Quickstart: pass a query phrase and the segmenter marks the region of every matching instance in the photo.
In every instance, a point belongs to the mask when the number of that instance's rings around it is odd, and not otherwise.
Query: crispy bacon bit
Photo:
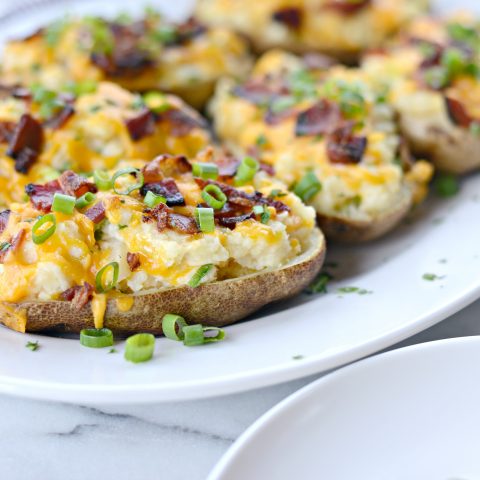
[[[77,174],[72,171],[64,171],[58,180],[62,190],[66,194],[78,198],[82,196],[88,192],[95,193],[97,192],[97,188],[95,184],[87,181],[87,179]]]
[[[26,236],[26,229],[20,229],[16,235],[10,240],[8,246],[0,251],[0,263],[4,263],[6,256],[10,253],[14,254],[17,252]]]
[[[172,213],[168,213],[168,227],[180,233],[193,234],[198,233],[199,229],[197,223],[194,218],[178,214]]]
[[[316,136],[330,133],[334,131],[341,119],[341,113],[337,104],[331,101],[323,99],[298,115],[295,132],[297,136]]]
[[[167,154],[164,154],[157,157],[145,165],[142,169],[142,175],[143,173],[145,183],[153,183],[158,182],[167,177],[174,177],[181,174],[190,172],[193,169],[186,157],[179,155],[176,156]]]
[[[253,79],[235,87],[232,92],[236,96],[244,99],[256,105],[264,105],[270,102],[273,96],[284,94],[289,94],[289,90],[285,85],[279,86],[275,86],[272,84],[268,84],[258,79]]]
[[[275,168],[271,165],[267,163],[263,162],[259,162],[259,168],[260,170],[265,172],[266,173],[270,176],[274,176],[275,174]]]
[[[131,272],[135,271],[141,264],[140,260],[140,256],[138,253],[134,253],[128,252],[127,255],[127,262]]]
[[[141,189],[141,193],[144,197],[148,191],[150,191],[156,194],[165,197],[168,206],[180,206],[185,205],[185,200],[182,194],[179,190],[176,183],[173,179],[169,178],[159,182],[151,183],[144,184]]]
[[[162,113],[157,116],[157,121],[166,121],[171,125],[170,134],[175,137],[183,137],[189,134],[193,130],[197,128],[206,129],[206,123],[201,117],[197,117],[185,111],[178,109],[174,109],[173,108]]]
[[[29,184],[25,187],[25,192],[30,198],[31,204],[37,209],[46,213],[50,212],[53,201],[54,194],[58,192],[62,193],[62,189],[58,180],[53,180],[43,185]]]
[[[58,112],[53,116],[44,122],[44,126],[53,129],[58,129],[63,127],[67,122],[74,114],[75,110],[72,106],[67,104]]]
[[[15,167],[16,171],[26,174],[39,155],[43,142],[43,129],[41,124],[29,114],[23,114],[12,135],[7,153],[7,155],[15,159]]]
[[[323,7],[326,9],[335,10],[345,15],[348,15],[356,13],[364,8],[370,4],[372,0],[359,0],[355,1],[349,0],[331,0]]]
[[[219,176],[224,177],[233,177],[236,173],[239,166],[241,162],[237,157],[233,155],[228,152],[224,152],[224,154],[218,157],[215,163],[217,165],[218,169]]]
[[[160,232],[167,228],[168,224],[168,215],[171,210],[164,204],[161,203],[152,209],[146,209],[143,216],[142,220],[145,222],[150,222],[153,218],[157,223],[157,228],[159,232]]]
[[[5,210],[1,212],[0,213],[0,235],[4,231],[8,224],[9,219],[11,211],[9,210]]]
[[[453,98],[449,97],[445,97],[445,102],[447,110],[449,117],[454,124],[459,126],[463,128],[468,128],[474,120],[469,114],[464,105],[459,101]]]
[[[4,121],[0,121],[0,143],[8,143],[10,142],[12,137],[15,130],[16,124],[13,122]]]
[[[153,134],[155,127],[155,119],[153,114],[149,109],[144,109],[138,114],[134,117],[127,119],[125,123],[131,138],[134,142],[140,140],[145,137]]]
[[[284,7],[274,12],[272,16],[273,20],[283,24],[290,28],[294,30],[298,30],[301,25],[303,16],[303,12],[300,8],[292,7]]]
[[[91,207],[87,210],[83,214],[88,217],[94,224],[98,224],[105,219],[106,216],[105,209],[103,202],[98,202],[98,203]]]
[[[284,110],[278,112],[274,112],[269,108],[265,114],[264,117],[265,122],[269,125],[277,125],[285,120],[290,118],[294,116],[296,112],[295,108],[288,108]]]
[[[177,25],[174,38],[169,42],[165,44],[168,46],[175,46],[184,44],[203,34],[207,31],[206,27],[198,22],[195,18],[189,18],[187,21],[181,24]]]
[[[230,229],[234,229],[235,228],[237,223],[240,223],[249,219],[251,219],[255,218],[255,216],[253,212],[245,214],[239,216],[223,217],[218,217],[218,221],[220,225]]]
[[[327,153],[329,158],[332,163],[343,163],[341,164],[358,163],[361,161],[367,145],[367,141],[366,137],[361,137],[353,135],[353,123],[349,122],[336,129],[330,136],[327,143]]]
[[[92,299],[94,290],[93,286],[88,283],[89,282],[84,282],[83,286],[78,285],[70,288],[60,294],[60,296],[63,300],[72,302],[72,306],[77,309],[81,309]]]

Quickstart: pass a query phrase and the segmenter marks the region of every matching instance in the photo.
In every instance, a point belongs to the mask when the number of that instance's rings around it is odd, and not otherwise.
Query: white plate
[[[327,479],[332,480],[474,480],[480,478],[479,434],[480,430],[480,336],[422,344],[394,351],[365,360],[340,370],[313,383],[286,399],[256,422],[232,447],[211,474],[209,480],[235,480],[252,479],[289,480],[296,478],[303,480]]]
[[[200,348],[190,348],[162,339],[157,340],[157,354],[152,362],[135,366],[124,361],[121,355],[83,348],[76,340],[17,334],[6,329],[0,329],[0,391],[30,397],[84,403],[117,403],[148,402],[196,398],[236,392],[290,380],[336,367],[379,350],[422,330],[454,313],[480,296],[480,229],[475,227],[480,215],[480,176],[475,176],[466,181],[460,194],[448,201],[432,200],[418,210],[411,224],[403,226],[382,241],[356,248],[332,248],[328,258],[339,262],[341,267],[329,270],[336,276],[328,295],[304,296],[262,311],[251,321],[228,328],[228,339],[223,343]],[[24,34],[46,21],[63,13],[58,4],[9,17],[1,26],[0,39]],[[84,0],[71,4],[76,11],[114,13],[121,2],[95,2]],[[373,292],[365,295],[351,294],[340,296],[334,292],[341,286],[356,286]],[[189,1],[165,2],[158,2],[160,6],[170,5],[178,16]],[[27,340],[39,340],[41,348],[33,353],[24,347]],[[434,273],[443,278],[432,282],[421,279],[425,273]]]

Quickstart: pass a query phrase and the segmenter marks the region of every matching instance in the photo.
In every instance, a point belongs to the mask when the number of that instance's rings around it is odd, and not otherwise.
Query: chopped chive
[[[144,104],[152,111],[158,114],[166,112],[170,109],[170,105],[167,101],[166,96],[162,93],[154,91],[144,93],[143,98]]]
[[[215,228],[214,217],[214,212],[213,208],[206,208],[198,207],[195,212],[200,229],[204,233],[210,233],[214,232]]]
[[[113,334],[111,330],[107,328],[96,329],[94,328],[90,328],[81,330],[80,335],[80,343],[84,346],[91,348],[101,348],[108,347],[113,345]]]
[[[215,180],[219,174],[217,165],[213,163],[203,163],[199,162],[197,163],[193,163],[192,168],[192,172],[195,177],[199,177],[205,179],[210,179]]]
[[[313,198],[317,193],[321,191],[322,186],[320,182],[316,176],[313,172],[309,171],[304,176],[294,187],[294,193],[299,197],[305,202],[306,202]]]
[[[129,337],[126,341],[124,357],[127,360],[134,363],[138,363],[142,362],[149,361],[153,356],[155,345],[155,338],[152,334],[144,333],[140,333]]]
[[[222,209],[227,201],[227,196],[223,192],[217,185],[210,184],[205,186],[201,193],[203,200],[211,207],[218,210]]]
[[[76,208],[81,209],[82,209],[92,204],[96,199],[96,195],[90,192],[88,192],[76,200]]]
[[[453,196],[459,192],[460,187],[458,178],[455,175],[443,173],[438,175],[435,180],[434,183],[435,190],[438,195],[442,197],[449,197]]]
[[[58,212],[70,215],[74,212],[75,207],[76,203],[76,197],[67,195],[57,192],[54,195],[51,210],[55,212]]]
[[[111,262],[100,269],[97,273],[95,278],[96,288],[97,292],[101,293],[105,293],[113,289],[116,285],[118,280],[119,272],[119,266],[118,262]],[[104,278],[107,273],[111,276],[111,280],[107,283]]]
[[[110,177],[107,172],[100,170],[94,170],[93,175],[94,181],[99,190],[103,191],[110,190],[112,187],[112,183],[113,183]]]
[[[38,245],[43,243],[55,233],[56,229],[56,218],[54,214],[50,213],[43,216],[33,225],[32,230],[32,239],[34,243]],[[41,228],[48,224],[51,224],[51,226],[45,230],[46,229]],[[43,230],[43,233],[38,233],[39,229]]]
[[[255,175],[259,169],[259,164],[257,160],[252,157],[248,157],[248,156],[243,159],[238,168],[237,172],[235,176],[235,185],[240,186],[252,181]]]
[[[172,340],[178,341],[182,341],[184,339],[184,335],[183,330],[187,325],[184,318],[178,315],[172,314],[166,314],[162,320],[162,329],[165,336],[166,337]]]
[[[199,285],[202,279],[212,270],[213,266],[213,264],[207,264],[202,266],[201,266],[192,277],[188,283],[189,287],[195,288]]]
[[[31,350],[32,351],[36,351],[39,347],[39,342],[37,341],[34,342],[30,341],[29,340],[25,346],[25,347]]]
[[[128,195],[135,190],[139,189],[143,186],[144,182],[144,178],[142,173],[138,168],[129,167],[120,170],[113,175],[112,180],[112,187],[115,193],[122,195]],[[123,176],[127,175],[131,175],[133,174],[137,177],[137,182],[130,186],[124,191],[120,191],[116,189],[115,183],[117,179]]]
[[[162,203],[166,204],[166,198],[160,195],[158,195],[151,191],[148,191],[146,195],[145,194],[144,202],[149,208],[153,208],[159,204]]]

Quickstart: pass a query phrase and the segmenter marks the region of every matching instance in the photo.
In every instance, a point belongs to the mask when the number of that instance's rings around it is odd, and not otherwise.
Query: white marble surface
[[[0,478],[12,480],[77,480],[101,478],[105,480],[141,479],[146,480],[203,480],[228,447],[251,423],[283,398],[317,377],[312,377],[273,387],[226,397],[190,402],[144,406],[115,407],[96,409],[88,407],[39,402],[1,396],[0,401]],[[480,301],[455,316],[395,347],[444,338],[480,334]]]

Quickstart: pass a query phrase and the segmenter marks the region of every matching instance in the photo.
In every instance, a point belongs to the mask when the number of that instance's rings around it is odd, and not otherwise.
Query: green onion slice
[[[184,345],[189,346],[194,346],[221,341],[225,338],[225,334],[224,330],[216,327],[204,327],[199,324],[183,327],[184,339]]]
[[[165,95],[159,92],[154,91],[150,91],[143,95],[143,101],[148,108],[155,113],[159,114],[165,112],[170,109],[170,104],[169,104]]]
[[[113,345],[113,334],[111,330],[107,328],[103,328],[101,329],[85,329],[81,330],[80,335],[80,343],[84,346],[92,348],[100,348],[109,347]]]
[[[227,197],[224,193],[217,185],[210,184],[206,186],[202,191],[201,195],[204,201],[211,207],[218,210],[222,209],[227,201]]]
[[[129,168],[122,169],[115,173],[112,178],[112,185],[114,192],[120,195],[128,195],[135,190],[139,189],[143,186],[144,182],[144,178],[142,172],[138,169],[131,167],[127,167]],[[137,178],[137,182],[131,185],[124,191],[120,191],[115,187],[115,183],[118,178],[125,175],[129,175],[131,174],[135,174]]]
[[[204,163],[198,162],[200,163],[192,163],[193,172],[193,176],[198,177],[205,179],[212,179],[214,180],[218,178],[219,173],[217,164],[212,163]]]
[[[101,293],[105,293],[113,289],[116,285],[118,280],[119,272],[119,266],[118,262],[111,262],[103,267],[97,272],[95,280],[96,284],[96,288],[97,292]],[[109,282],[105,282],[105,276],[108,274],[111,278]]]
[[[198,207],[196,210],[196,215],[199,226],[202,232],[206,233],[210,233],[214,232],[215,228],[214,217],[214,212],[213,208],[207,208]]]
[[[98,170],[94,170],[93,175],[94,181],[99,190],[103,191],[112,189],[112,183],[113,183],[111,179],[106,171]]]
[[[434,181],[434,185],[436,192],[439,196],[447,198],[456,195],[460,189],[459,179],[453,174],[440,173]]]
[[[314,173],[310,171],[306,173],[302,179],[298,182],[294,189],[294,193],[304,201],[309,201],[313,197],[321,190],[322,186],[320,182]]]
[[[173,314],[166,314],[162,320],[162,329],[165,336],[171,340],[180,341],[184,340],[184,335],[183,330],[187,325],[183,317]]]
[[[212,343],[216,342],[221,341],[225,338],[225,332],[223,329],[216,327],[205,327],[203,328],[204,338],[204,343]]]
[[[33,225],[32,230],[32,239],[35,244],[42,244],[55,233],[56,227],[56,218],[54,214],[50,213],[43,216]],[[51,226],[45,230],[43,227],[48,224],[51,224]],[[40,229],[43,233],[38,233]]]
[[[67,195],[57,192],[54,194],[52,206],[52,211],[63,213],[69,215],[73,214],[75,208],[76,202],[76,197]]]
[[[158,195],[151,191],[148,191],[146,195],[145,194],[144,202],[148,207],[153,208],[159,204],[162,203],[166,203],[166,198],[160,195]]]
[[[133,335],[126,340],[125,351],[124,355],[125,359],[131,362],[136,363],[144,362],[150,360],[153,356],[155,345],[155,338],[152,334],[142,333]]]
[[[90,192],[87,192],[81,197],[76,200],[76,208],[81,209],[82,209],[92,204],[96,199],[96,195]]]
[[[259,164],[257,160],[252,157],[246,156],[242,161],[238,168],[235,178],[235,183],[238,187],[238,185],[243,185],[249,182],[253,179],[259,168]]]
[[[205,340],[203,330],[203,326],[199,324],[191,325],[183,328],[184,340],[184,345],[189,346],[203,345]]]
[[[267,224],[271,217],[270,211],[268,209],[265,205],[255,205],[253,208],[253,212],[257,215],[261,215],[261,223],[266,224]]]
[[[201,266],[192,277],[188,283],[189,287],[195,288],[199,285],[202,279],[210,272],[213,267],[213,264],[206,264],[202,266]]]

